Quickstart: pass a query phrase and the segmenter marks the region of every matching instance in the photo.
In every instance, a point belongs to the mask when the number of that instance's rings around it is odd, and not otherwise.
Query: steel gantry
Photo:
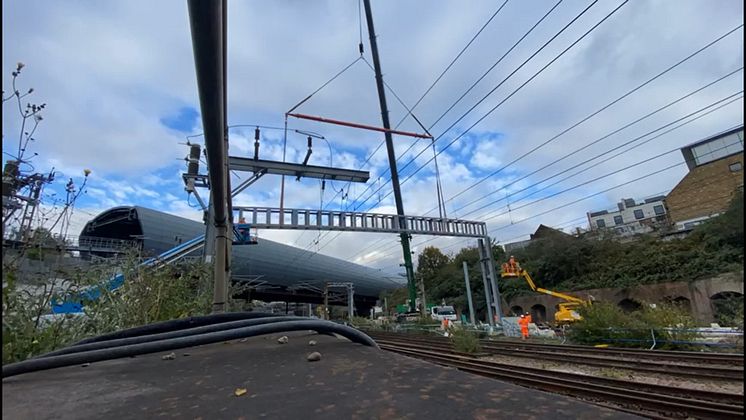
[[[278,208],[234,207],[232,198],[266,174],[357,182],[368,182],[369,173],[364,171],[307,165],[312,141],[309,137],[309,152],[302,164],[261,160],[258,156],[259,139],[257,127],[254,159],[229,156],[227,113],[227,0],[206,1],[200,0],[188,0],[188,6],[208,170],[208,176],[198,174],[199,147],[191,146],[187,173],[184,177],[187,191],[194,194],[205,211],[206,233],[203,241],[206,259],[214,262],[215,285],[213,307],[213,312],[222,312],[225,308],[227,282],[230,277],[230,249],[232,242],[228,240],[233,227],[233,216],[237,210],[241,221],[249,213],[253,228],[276,229],[305,229],[396,233],[400,235],[408,285],[411,311],[415,311],[416,291],[410,244],[411,234],[472,237],[479,238],[480,260],[484,280],[490,279],[493,301],[487,308],[494,306],[497,316],[501,313],[491,246],[485,223],[455,219],[409,216],[405,214],[400,188],[392,134],[431,138],[430,133],[421,134],[398,131],[391,128],[386,101],[385,91],[371,9],[369,0],[364,0],[364,4],[383,127],[379,128],[298,114],[287,114],[296,117],[384,132],[397,215],[291,209]],[[232,190],[228,174],[230,170],[252,172],[253,176]],[[196,187],[207,187],[211,190],[209,204],[205,204],[196,191]],[[489,323],[494,324],[494,318],[490,316]],[[489,302],[491,293],[486,293]]]

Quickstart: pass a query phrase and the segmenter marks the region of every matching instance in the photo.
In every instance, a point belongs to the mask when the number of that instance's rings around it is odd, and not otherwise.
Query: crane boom
[[[504,271],[502,274],[502,277],[523,277],[533,291],[549,295],[565,300],[569,302],[581,303],[585,303],[586,301],[582,299],[569,295],[537,287],[531,277],[525,269],[520,269],[520,271],[514,272],[508,272]]]

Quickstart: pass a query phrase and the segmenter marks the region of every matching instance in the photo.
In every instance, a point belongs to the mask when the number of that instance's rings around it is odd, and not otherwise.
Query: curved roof
[[[270,285],[286,288],[301,287],[308,285],[321,289],[326,281],[335,282],[353,282],[355,294],[374,297],[378,296],[380,291],[405,286],[405,281],[400,278],[388,276],[377,270],[325,255],[311,253],[305,250],[265,239],[260,239],[258,245],[241,245],[232,247],[232,272],[235,281],[244,278],[256,278]],[[205,228],[204,224],[188,219],[140,206],[114,207],[103,212],[87,223],[80,235],[82,237],[101,237],[119,239],[135,239],[142,243],[143,251],[159,254],[204,233]]]

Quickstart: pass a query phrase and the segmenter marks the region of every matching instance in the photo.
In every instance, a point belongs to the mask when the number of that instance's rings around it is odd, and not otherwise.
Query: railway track
[[[743,395],[673,387],[591,376],[509,365],[479,359],[475,357],[454,352],[434,351],[416,343],[396,344],[388,343],[381,340],[378,345],[385,350],[420,359],[479,375],[549,392],[558,393],[585,400],[596,404],[655,419],[685,418],[718,419],[743,418]]]
[[[734,381],[743,380],[743,368],[733,366],[721,367],[668,363],[661,361],[644,360],[631,358],[623,359],[615,355],[603,356],[567,353],[561,353],[554,351],[546,351],[516,346],[510,348],[492,345],[491,342],[481,343],[482,351],[485,355],[499,355],[565,363],[579,364],[603,368],[610,368],[691,378]],[[381,336],[372,333],[372,337],[378,342],[395,345],[419,344],[423,348],[437,349],[443,351],[449,351],[453,349],[452,344],[446,339]]]

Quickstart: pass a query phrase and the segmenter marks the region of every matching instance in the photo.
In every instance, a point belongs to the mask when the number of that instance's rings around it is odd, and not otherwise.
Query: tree
[[[416,276],[419,281],[423,281],[426,289],[428,292],[434,285],[434,281],[439,271],[445,266],[450,263],[450,258],[435,247],[429,246],[424,249],[418,258],[418,262]]]

